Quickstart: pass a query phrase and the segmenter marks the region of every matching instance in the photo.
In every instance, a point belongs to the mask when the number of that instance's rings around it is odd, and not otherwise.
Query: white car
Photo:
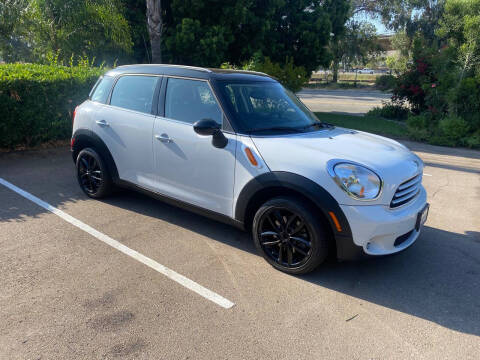
[[[357,70],[357,73],[360,74],[374,74],[374,70],[366,68],[362,69]]]
[[[404,250],[417,240],[428,213],[425,190],[422,184],[423,163],[419,158],[398,142],[380,136],[333,126],[322,122],[302,104],[296,96],[270,77],[261,73],[162,65],[131,65],[110,70],[98,80],[89,98],[75,110],[71,147],[80,186],[89,197],[98,198],[108,195],[115,186],[128,187],[146,192],[161,199],[251,231],[257,248],[267,261],[278,269],[294,275],[311,271],[324,261],[331,250],[340,259],[349,259],[363,255],[388,255]]]

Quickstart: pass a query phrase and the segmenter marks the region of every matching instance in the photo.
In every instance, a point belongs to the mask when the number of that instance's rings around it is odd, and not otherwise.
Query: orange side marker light
[[[342,232],[342,228],[335,214],[331,211],[330,210],[329,214],[333,221],[338,232]]]
[[[250,149],[251,148],[246,147],[244,151],[250,163],[254,166],[258,166],[258,163],[255,157]]]

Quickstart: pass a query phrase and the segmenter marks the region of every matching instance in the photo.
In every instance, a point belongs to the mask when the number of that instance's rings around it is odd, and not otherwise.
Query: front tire
[[[324,226],[320,219],[314,216],[316,212],[309,204],[290,197],[277,197],[266,202],[259,208],[254,217],[252,229],[254,241],[258,250],[269,263],[278,270],[291,274],[304,274],[312,271],[326,260],[328,253],[328,243]]]
[[[81,150],[77,157],[76,165],[77,171],[77,179],[81,188],[87,196],[97,199],[104,197],[110,194],[113,188],[113,183],[105,163],[99,154],[93,148],[86,148]]]

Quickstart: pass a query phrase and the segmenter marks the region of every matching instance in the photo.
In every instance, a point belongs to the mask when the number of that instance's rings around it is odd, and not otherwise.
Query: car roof
[[[159,64],[138,64],[136,65],[128,65],[120,66],[107,72],[105,75],[110,76],[116,76],[124,74],[142,74],[167,75],[196,78],[209,80],[212,79],[236,81],[276,81],[265,73],[240,70],[205,68],[181,65]]]

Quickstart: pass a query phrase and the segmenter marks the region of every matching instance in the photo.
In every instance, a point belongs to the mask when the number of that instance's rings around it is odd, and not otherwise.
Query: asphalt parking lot
[[[103,201],[91,200],[82,193],[76,182],[72,160],[68,148],[0,155],[0,178],[26,191],[110,238],[167,267],[235,304],[231,308],[222,307],[91,235],[8,188],[0,184],[0,359],[75,359],[96,358],[175,359],[316,359],[327,358],[350,359],[477,359],[480,352],[480,153],[407,143],[426,163],[424,182],[431,207],[429,218],[417,243],[397,256],[351,263],[330,262],[307,276],[295,277],[276,271],[257,255],[249,235],[228,226],[170,206],[140,194],[125,190]]]

